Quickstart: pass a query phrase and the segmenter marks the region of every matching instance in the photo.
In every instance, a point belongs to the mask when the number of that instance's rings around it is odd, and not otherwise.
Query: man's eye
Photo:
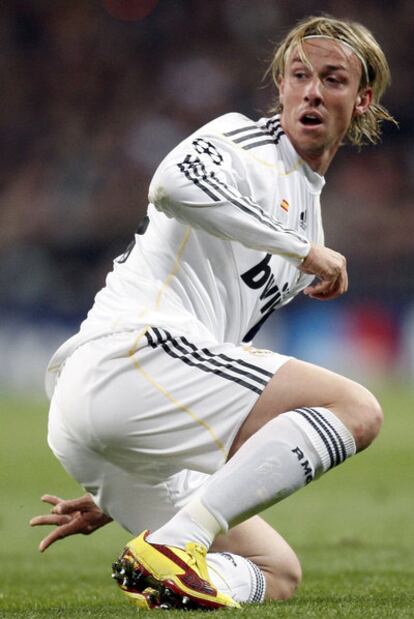
[[[328,82],[328,84],[336,86],[342,84],[342,80],[334,76],[329,76],[326,78],[326,82]]]

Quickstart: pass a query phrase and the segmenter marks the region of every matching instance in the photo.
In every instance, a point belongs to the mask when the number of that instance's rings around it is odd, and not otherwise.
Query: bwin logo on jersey
[[[262,261],[241,275],[242,280],[250,289],[257,290],[263,288],[258,299],[264,303],[260,308],[261,317],[255,325],[249,329],[242,339],[243,342],[251,342],[264,323],[278,305],[280,305],[289,293],[289,284],[287,282],[280,287],[275,282],[275,278],[269,265],[272,256],[269,252]]]
[[[258,289],[264,287],[259,297],[264,303],[260,308],[261,314],[266,314],[269,310],[271,311],[281,302],[288,292],[288,283],[286,283],[280,288],[275,282],[275,278],[269,265],[272,254],[266,254],[265,258],[259,263],[241,275],[242,279],[247,286],[252,289]]]

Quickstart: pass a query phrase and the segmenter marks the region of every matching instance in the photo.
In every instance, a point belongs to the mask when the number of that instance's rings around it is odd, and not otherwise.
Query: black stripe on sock
[[[302,410],[308,412],[312,417],[315,422],[323,429],[333,448],[335,452],[336,460],[335,466],[339,464],[343,461],[342,455],[340,452],[340,446],[336,438],[331,430],[331,425],[324,419],[322,415],[317,416],[315,410],[311,408],[303,408]]]
[[[335,436],[337,445],[339,445],[341,452],[342,456],[339,461],[342,462],[346,459],[347,455],[345,445],[342,439],[337,431],[334,427],[320,412],[315,409],[311,408],[307,408],[304,410],[312,411],[326,427],[326,431],[328,432],[328,427]],[[332,441],[335,441],[334,437],[332,437]]]
[[[248,601],[250,603],[262,603],[264,600],[266,585],[264,575],[258,566],[249,559],[245,559],[249,564],[252,569],[254,576],[254,587]]]
[[[319,435],[325,445],[327,451],[330,459],[330,464],[329,468],[333,468],[337,463],[334,456],[330,443],[325,433],[314,419],[313,415],[310,414],[303,409],[297,409],[294,411],[303,416]]]

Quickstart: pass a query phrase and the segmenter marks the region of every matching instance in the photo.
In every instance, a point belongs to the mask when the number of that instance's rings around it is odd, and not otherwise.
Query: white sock
[[[168,521],[165,525],[148,535],[147,540],[151,543],[172,545],[183,549],[188,541],[200,543],[209,549],[214,539],[222,530],[222,524],[225,528],[227,524],[223,521],[221,525],[216,519],[204,506],[198,498],[194,498],[189,504],[184,507]],[[191,531],[191,537],[187,536],[189,531]]]
[[[327,408],[302,408],[282,414],[270,421],[248,439],[231,459],[206,482],[198,498],[192,500],[163,527],[151,535],[148,541],[177,546],[183,548],[187,542],[197,541],[209,548],[217,534],[240,522],[285,498],[321,474],[354,454],[356,450],[353,436],[340,420]]]
[[[250,560],[235,554],[225,552],[221,553],[207,553],[207,562],[210,579],[213,584],[220,592],[228,595],[240,603],[260,603],[264,601],[266,588],[266,584],[263,572]]]
[[[226,465],[211,477],[200,496],[202,503],[218,522],[232,526],[278,502],[309,483],[315,478],[354,454],[356,450],[355,442],[352,435],[340,420],[328,409],[319,407],[299,409],[282,414],[270,421],[248,439]],[[187,508],[191,508],[191,501]]]

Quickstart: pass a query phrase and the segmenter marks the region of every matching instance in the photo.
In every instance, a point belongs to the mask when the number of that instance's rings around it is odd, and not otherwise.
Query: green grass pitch
[[[269,520],[291,543],[302,560],[304,581],[297,595],[291,601],[246,607],[241,612],[244,619],[273,617],[306,618],[348,617],[353,618],[397,618],[414,617],[414,430],[414,390],[403,386],[389,386],[376,390],[385,410],[386,422],[381,436],[373,447],[265,514]],[[1,412],[0,537],[0,617],[31,618],[118,618],[136,617],[138,611],[123,599],[110,577],[110,564],[129,536],[113,523],[89,537],[70,538],[56,544],[42,555],[37,552],[37,545],[44,533],[43,529],[30,529],[27,523],[31,516],[42,513],[41,494],[46,492],[68,497],[79,495],[80,488],[69,479],[48,450],[46,442],[47,405],[43,402],[36,403],[12,397],[2,397],[0,401]],[[163,616],[191,618],[196,612],[165,611]],[[239,615],[241,611],[218,611],[219,615]]]

